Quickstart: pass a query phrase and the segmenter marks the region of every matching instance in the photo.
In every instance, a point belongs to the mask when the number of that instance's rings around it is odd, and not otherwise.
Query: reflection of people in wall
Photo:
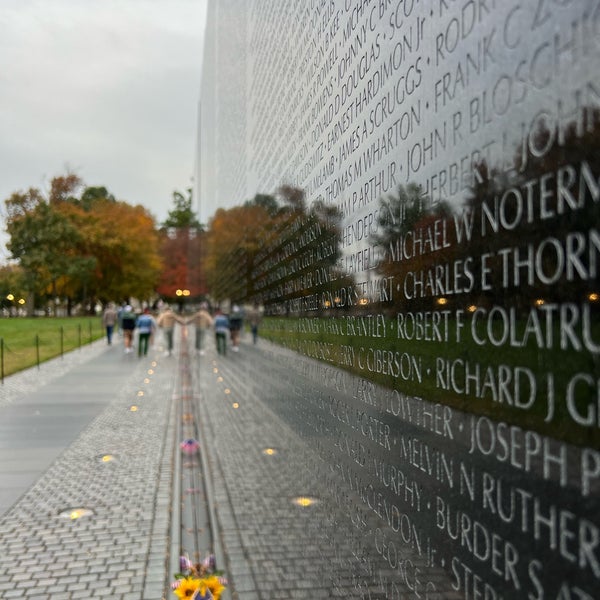
[[[231,313],[229,319],[230,325],[230,329],[232,345],[232,350],[235,352],[239,351],[239,347],[241,331],[243,323],[243,315],[241,310],[238,305],[233,305]]]
[[[173,337],[174,327],[176,322],[181,322],[169,306],[167,305],[164,310],[160,315],[157,323],[160,328],[163,329],[167,346],[166,355],[170,356],[172,354],[173,344]]]
[[[227,344],[227,336],[229,332],[230,325],[229,320],[226,315],[223,314],[221,310],[217,309],[214,320],[215,336],[216,344],[218,353],[224,355],[226,354]]]
[[[200,305],[200,309],[193,315],[192,322],[194,323],[196,332],[195,345],[196,350],[202,355],[204,354],[204,349],[206,332],[213,324],[213,320],[208,311],[208,304],[204,302]]]
[[[258,328],[260,324],[261,319],[261,315],[258,303],[255,303],[253,307],[246,316],[250,325],[253,340],[253,344],[257,344],[258,334]]]

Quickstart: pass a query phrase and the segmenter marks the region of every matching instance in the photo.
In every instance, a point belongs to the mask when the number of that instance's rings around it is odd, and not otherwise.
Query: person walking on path
[[[260,324],[261,319],[261,315],[258,303],[255,303],[252,310],[248,314],[248,321],[250,325],[253,340],[253,344],[256,345],[258,337],[258,328]]]
[[[132,309],[131,305],[126,305],[121,314],[121,325],[123,334],[125,349],[125,353],[131,353],[133,350],[133,337],[136,324],[136,316]]]
[[[141,315],[137,319],[136,326],[138,329],[138,357],[146,356],[148,351],[149,341],[151,336],[156,329],[156,322],[150,312],[149,308],[146,307]]]
[[[195,346],[196,350],[200,355],[204,355],[204,349],[206,332],[213,324],[213,320],[208,311],[208,304],[204,302],[200,304],[200,309],[193,316],[191,320],[195,327],[195,331],[196,335],[195,340]]]
[[[117,322],[117,312],[115,306],[113,302],[109,302],[106,308],[103,313],[102,318],[102,323],[105,329],[108,346],[112,344],[112,338],[115,325]]]
[[[239,347],[241,331],[243,324],[243,313],[238,305],[234,305],[231,314],[229,318],[230,325],[230,329],[232,345],[232,350],[235,352],[239,351]]]
[[[226,355],[227,345],[227,337],[229,333],[230,325],[228,317],[224,314],[218,308],[214,319],[215,337],[218,354]]]
[[[173,336],[175,324],[177,322],[182,322],[168,305],[167,305],[162,313],[158,316],[158,326],[163,330],[165,337],[167,348],[166,355],[170,356],[172,354],[173,346]]]

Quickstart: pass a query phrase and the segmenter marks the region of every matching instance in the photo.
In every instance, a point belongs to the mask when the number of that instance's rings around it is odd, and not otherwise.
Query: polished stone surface
[[[287,438],[304,442],[288,453],[292,467],[277,489],[295,488],[299,481],[323,498],[302,527],[287,532],[327,565],[318,582],[333,594],[358,598],[549,598],[594,597],[600,584],[600,425],[599,413],[600,293],[600,88],[598,84],[600,7],[596,1],[357,1],[229,0],[209,2],[201,107],[199,196],[207,220],[215,209],[249,203],[259,215],[246,230],[233,229],[217,261],[219,298],[262,309],[261,332],[279,346],[231,376],[251,391],[240,392],[239,411],[254,392],[273,412]],[[238,456],[239,471],[228,492],[244,504],[246,462]],[[253,437],[271,438],[267,417],[263,427],[244,424]],[[286,562],[273,546],[273,565]],[[260,210],[266,194],[274,209]],[[220,426],[229,431],[234,424],[224,418]],[[310,543],[300,534],[312,528]],[[240,262],[252,269],[231,269]]]

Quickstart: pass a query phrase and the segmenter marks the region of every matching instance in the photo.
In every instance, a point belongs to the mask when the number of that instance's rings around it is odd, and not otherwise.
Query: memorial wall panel
[[[332,596],[365,598],[598,599],[600,587],[600,217],[600,2],[596,0],[306,0],[209,3],[209,36],[203,73],[200,196],[206,220],[217,208],[270,196],[279,208],[247,228],[260,241],[231,301],[261,304],[272,369],[260,376],[265,402],[306,441],[306,477],[321,488],[323,513],[313,532],[328,566]]]

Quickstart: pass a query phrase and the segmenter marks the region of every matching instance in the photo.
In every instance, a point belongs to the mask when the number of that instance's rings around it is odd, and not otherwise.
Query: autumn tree
[[[316,201],[308,208],[302,190],[289,186],[282,186],[277,192],[277,196],[258,195],[252,200],[228,210],[219,209],[210,224],[209,239],[208,271],[211,293],[218,302],[227,299],[240,303],[257,301],[269,306],[272,302],[293,304],[294,300],[305,296],[309,288],[314,295],[332,289],[333,282],[341,276],[336,266],[339,257],[340,215],[335,207]]]
[[[218,303],[229,298],[238,302],[247,301],[253,294],[251,275],[255,258],[261,244],[261,234],[265,222],[269,220],[269,214],[263,206],[249,204],[228,209],[218,209],[212,219],[208,233],[207,278],[211,294]]]
[[[46,200],[38,190],[32,189],[25,193],[13,193],[6,202],[7,214],[7,232],[10,237],[7,248],[23,269],[25,284],[32,295],[57,295],[66,280],[84,276],[91,272],[95,264],[95,260],[80,255],[78,247],[82,239],[81,233],[70,220]]]
[[[188,196],[186,197],[178,191],[173,191],[173,207],[168,213],[167,219],[162,224],[161,229],[178,228],[193,228],[201,230],[203,227],[198,219],[192,206],[193,200],[191,187],[187,189]]]
[[[21,266],[29,290],[41,297],[65,296],[70,305],[75,302],[93,305],[96,300],[123,299],[131,297],[148,298],[153,295],[160,268],[160,259],[158,255],[158,235],[153,218],[145,208],[118,201],[103,187],[84,188],[82,183],[74,174],[52,179],[47,199],[39,190],[33,188],[24,193],[16,192],[6,201],[7,215],[8,249]]]
[[[267,194],[256,194],[254,198],[245,202],[243,206],[259,206],[265,209],[265,210],[271,217],[275,217],[277,215],[281,208],[274,196]]]
[[[106,199],[99,199],[95,202],[93,210],[83,214],[82,228],[85,233],[85,243],[82,247],[82,252],[95,256],[98,262],[91,285],[89,293],[103,302],[112,299],[122,300],[132,297],[149,300],[154,294],[162,264],[159,252],[159,234],[156,229],[154,219],[147,209],[140,205],[133,206],[125,202]]]
[[[73,173],[69,173],[64,176],[57,176],[52,179],[50,183],[50,189],[48,195],[48,202],[52,205],[58,205],[62,203],[78,203],[77,192],[84,186],[83,182],[78,176]]]
[[[169,300],[182,300],[181,294],[185,293],[187,298],[196,299],[205,296],[207,292],[205,279],[204,264],[204,259],[206,247],[204,228],[198,219],[192,207],[192,192],[189,188],[187,198],[177,191],[173,191],[173,207],[169,212],[167,218],[162,224],[160,231],[160,253],[163,263],[163,267],[160,275],[157,291],[160,296]]]
[[[94,186],[92,187],[87,187],[83,192],[80,199],[77,201],[82,208],[87,211],[92,210],[94,205],[97,201],[108,200],[112,202],[116,200],[112,194],[108,192],[107,188],[103,186]]]

